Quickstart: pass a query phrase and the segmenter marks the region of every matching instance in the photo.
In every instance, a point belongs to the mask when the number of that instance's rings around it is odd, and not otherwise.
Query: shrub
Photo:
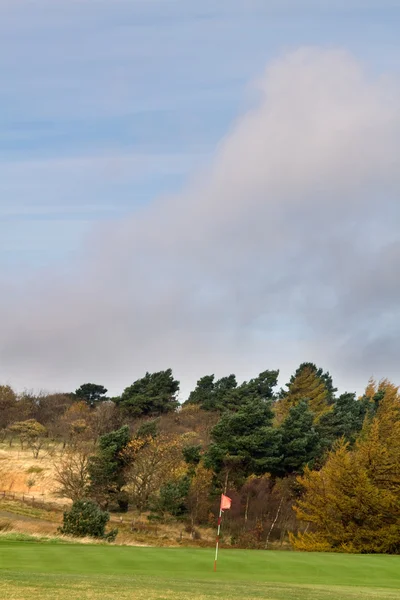
[[[187,512],[186,503],[187,495],[189,491],[190,480],[185,476],[176,481],[173,480],[168,482],[161,487],[159,497],[155,507],[157,512],[168,513],[176,517],[181,516]]]
[[[77,537],[85,537],[87,536],[99,539],[103,539],[111,542],[115,540],[118,530],[115,529],[106,534],[105,529],[110,517],[108,512],[102,511],[95,502],[88,500],[78,500],[73,503],[72,508],[68,511],[64,512],[63,521],[63,526],[59,529],[60,533]]]
[[[31,474],[41,474],[44,470],[43,468],[35,466],[30,466],[26,471],[26,473]]]

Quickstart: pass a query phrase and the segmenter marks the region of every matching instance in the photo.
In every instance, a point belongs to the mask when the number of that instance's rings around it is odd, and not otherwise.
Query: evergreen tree
[[[107,390],[104,386],[92,383],[85,383],[78,388],[75,392],[75,396],[79,401],[83,401],[87,403],[87,405],[93,408],[101,402],[107,400],[106,396]]]
[[[179,479],[170,481],[161,486],[159,497],[156,502],[154,508],[155,511],[163,514],[168,513],[177,517],[181,516],[187,512],[187,497],[189,492],[191,480],[188,476],[183,476]]]
[[[357,400],[354,393],[344,393],[339,396],[333,406],[332,410],[322,415],[317,425],[317,430],[321,438],[322,447],[326,449],[331,448],[336,439],[342,438],[352,444],[361,430],[367,413],[368,405],[363,399]]]
[[[144,377],[136,381],[130,386],[126,388],[117,402],[124,410],[128,414],[132,417],[149,416],[158,416],[165,413],[175,411],[179,404],[177,398],[177,394],[179,390],[179,382],[173,378],[172,369],[153,373],[146,373]]]
[[[287,475],[293,473],[298,474],[302,473],[305,466],[308,465],[312,466],[313,462],[319,454],[320,448],[320,441],[319,436],[313,424],[314,415],[309,409],[307,401],[302,400],[297,404],[292,406],[289,411],[288,415],[280,428],[281,438],[281,447],[280,452],[282,459],[277,467],[276,472],[281,476]]]
[[[126,508],[126,500],[122,490],[126,482],[125,475],[125,469],[127,465],[127,454],[124,453],[130,441],[130,436],[129,427],[126,425],[118,430],[111,432],[100,437],[99,442],[99,449],[98,454],[90,458],[88,467],[90,478],[90,482],[89,495],[95,499],[101,505],[108,507],[109,503],[114,501],[118,503],[121,508]]]
[[[213,411],[219,411],[223,410],[228,406],[235,403],[234,399],[237,383],[235,375],[232,374],[215,381],[215,375],[208,375],[199,379],[194,390],[190,394],[188,399],[185,404],[195,404],[204,410]]]
[[[63,525],[59,530],[61,534],[77,537],[92,537],[113,542],[119,530],[115,529],[106,534],[105,529],[110,517],[108,512],[102,511],[96,503],[89,500],[76,500],[69,511],[64,512],[63,519]]]
[[[274,389],[278,383],[279,370],[267,370],[262,372],[255,378],[243,383],[238,389],[242,401],[245,399],[260,399],[266,401],[275,400]]]
[[[271,371],[267,370],[259,374],[259,376],[238,386],[235,375],[231,374],[230,376],[214,381],[214,375],[209,375],[202,378],[198,381],[195,389],[190,394],[186,404],[197,404],[204,410],[213,410],[217,411],[232,410],[236,410],[246,401],[252,398],[257,398],[268,400],[273,399],[273,389],[277,384],[277,379],[280,371]]]
[[[234,467],[236,476],[247,476],[252,473],[262,474],[268,471],[273,472],[279,464],[281,457],[279,453],[281,437],[280,431],[272,426],[273,414],[270,403],[258,398],[252,398],[243,403],[236,412],[225,412],[218,423],[213,429],[211,435],[213,441],[208,450],[205,457],[205,463],[207,467],[212,467],[217,473],[227,466]]]

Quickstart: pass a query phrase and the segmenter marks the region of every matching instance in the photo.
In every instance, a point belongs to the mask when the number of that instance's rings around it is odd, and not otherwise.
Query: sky
[[[103,384],[115,395],[147,371],[172,368],[181,385],[182,400],[201,375],[236,373],[240,381],[267,369],[280,369],[282,386],[301,362],[310,361],[330,371],[339,390],[361,391],[371,376],[399,381],[400,333],[400,40],[400,0],[56,0],[0,0],[0,382],[22,389],[71,391],[87,380]]]

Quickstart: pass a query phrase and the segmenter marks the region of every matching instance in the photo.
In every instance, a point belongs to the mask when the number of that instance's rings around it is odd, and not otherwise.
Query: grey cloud
[[[399,207],[400,95],[398,83],[389,77],[369,79],[355,60],[344,52],[302,49],[271,63],[259,84],[263,97],[259,106],[241,118],[217,149],[214,163],[206,173],[199,174],[181,195],[159,199],[133,217],[94,228],[75,265],[43,274],[7,293],[2,308],[0,357],[1,374],[21,386],[73,387],[85,379],[98,379],[117,391],[145,370],[172,366],[187,390],[197,377],[207,372],[225,373],[235,371],[244,378],[262,369],[282,367],[284,380],[302,360],[312,360],[333,371],[339,385],[360,389],[371,374],[397,378],[398,345],[393,327],[398,329]]]

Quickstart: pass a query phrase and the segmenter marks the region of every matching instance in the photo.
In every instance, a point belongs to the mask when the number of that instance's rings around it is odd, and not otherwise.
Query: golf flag
[[[221,494],[221,503],[220,508],[222,511],[227,510],[231,508],[231,499],[227,496],[223,494]]]
[[[223,511],[231,508],[231,498],[223,494],[221,494],[220,508],[218,521],[218,525],[216,541],[216,545],[214,565],[214,571],[218,570],[217,569],[217,561],[218,557],[219,541],[220,531],[222,520],[222,515]]]

